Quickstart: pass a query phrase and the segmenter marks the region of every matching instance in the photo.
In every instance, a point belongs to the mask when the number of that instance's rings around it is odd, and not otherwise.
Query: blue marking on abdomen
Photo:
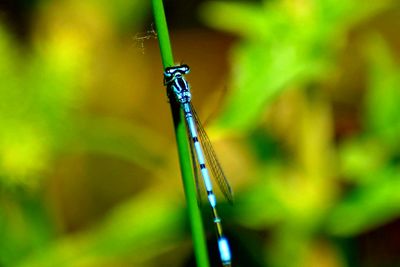
[[[225,237],[221,237],[218,241],[218,245],[221,259],[223,264],[226,265],[231,263],[231,254],[228,242],[226,238]]]

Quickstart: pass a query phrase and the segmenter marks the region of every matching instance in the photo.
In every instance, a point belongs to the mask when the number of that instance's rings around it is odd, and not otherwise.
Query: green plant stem
[[[175,130],[178,153],[184,189],[188,209],[188,213],[192,232],[193,243],[195,256],[198,267],[210,267],[209,263],[205,238],[200,210],[198,209],[197,194],[195,187],[191,162],[191,157],[189,149],[189,142],[184,122],[184,116],[178,104],[172,98],[170,102]],[[162,0],[152,0],[153,13],[154,15],[156,29],[158,37],[163,66],[165,68],[174,65],[173,57],[169,37],[167,25]]]

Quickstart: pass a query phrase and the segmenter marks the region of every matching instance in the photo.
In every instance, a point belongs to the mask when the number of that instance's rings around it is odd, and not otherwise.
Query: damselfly
[[[216,207],[216,199],[210,178],[209,169],[212,175],[216,180],[222,192],[229,202],[233,202],[233,194],[230,186],[218,161],[210,141],[192,105],[190,88],[184,77],[190,70],[187,65],[180,65],[166,68],[164,74],[164,83],[167,87],[169,96],[180,105],[184,113],[187,131],[190,138],[190,144],[192,160],[197,188],[199,197],[201,192],[201,188],[198,179],[199,173],[202,178],[207,194],[207,198],[212,210],[213,217],[218,239],[218,246],[221,259],[224,266],[231,266],[231,254],[228,242],[222,231],[221,219],[218,215]]]

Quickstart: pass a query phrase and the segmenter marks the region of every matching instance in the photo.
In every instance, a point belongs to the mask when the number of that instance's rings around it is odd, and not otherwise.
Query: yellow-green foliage
[[[161,63],[157,42],[149,38],[136,38],[150,12],[148,0],[74,1],[36,1],[27,33],[21,39],[5,19],[0,22],[0,267],[86,266],[183,266],[192,251],[170,115],[162,81]],[[400,217],[399,181],[400,91],[400,67],[392,47],[376,25],[385,25],[385,16],[399,7],[389,0],[365,4],[359,1],[311,0],[279,1],[212,1],[202,5],[198,11],[199,17],[209,27],[236,36],[229,51],[229,77],[223,86],[227,88],[223,106],[209,129],[211,139],[220,136],[216,149],[235,190],[235,204],[231,208],[218,196],[225,228],[233,246],[235,266],[298,267],[302,266],[357,267],[349,255],[354,249],[349,241]],[[172,42],[189,54],[203,53],[188,46],[195,43],[196,29],[172,34]],[[188,62],[193,71],[188,78],[195,77],[205,62]],[[200,94],[202,88],[193,88],[194,99]],[[338,126],[342,121],[349,122],[344,129]]]

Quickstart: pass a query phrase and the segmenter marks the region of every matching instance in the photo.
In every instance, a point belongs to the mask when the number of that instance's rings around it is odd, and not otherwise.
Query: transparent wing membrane
[[[220,189],[222,193],[229,203],[233,204],[233,192],[218,160],[216,154],[214,150],[207,134],[206,133],[192,104],[190,104],[193,117],[195,121],[197,127],[198,135],[199,140],[203,148],[206,160],[206,164],[207,163],[211,171],[212,175],[217,182]],[[193,146],[193,144],[190,145]]]

